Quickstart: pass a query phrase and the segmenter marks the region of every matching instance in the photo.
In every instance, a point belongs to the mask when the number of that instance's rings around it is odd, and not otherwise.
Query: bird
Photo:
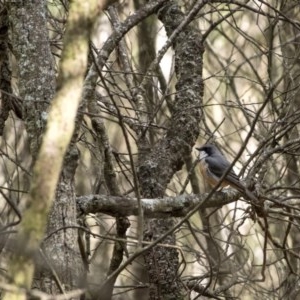
[[[215,145],[211,144],[206,144],[195,149],[199,151],[198,161],[199,159],[200,170],[202,175],[204,179],[210,186],[215,187],[219,182],[222,177],[231,165],[231,164]],[[239,179],[239,178],[231,168],[230,170],[220,184],[220,187],[230,186],[237,190],[251,200],[257,201],[258,200],[256,196],[246,188],[246,187]]]

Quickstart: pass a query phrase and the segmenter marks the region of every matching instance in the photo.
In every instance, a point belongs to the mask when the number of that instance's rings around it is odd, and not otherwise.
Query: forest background
[[[193,1],[141,0],[114,2],[106,1],[55,0],[8,1],[1,0],[0,5],[0,77],[1,99],[0,124],[0,291],[1,299],[265,299],[300,299],[299,209],[300,151],[299,125],[300,119],[300,10],[298,1],[255,0],[251,1]],[[219,191],[206,186],[198,170],[195,147],[209,141],[218,145],[246,186],[257,195],[260,203],[253,203],[232,189]]]

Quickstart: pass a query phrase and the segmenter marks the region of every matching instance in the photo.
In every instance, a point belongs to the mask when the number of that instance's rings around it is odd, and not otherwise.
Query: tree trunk
[[[32,1],[12,2],[8,4],[12,27],[12,43],[18,66],[20,95],[23,99],[23,113],[34,163],[33,173],[29,195],[28,202],[16,241],[16,251],[12,257],[10,264],[10,272],[14,282],[29,289],[33,278],[34,267],[33,260],[37,256],[38,247],[42,240],[48,216],[48,236],[43,245],[43,253],[39,262],[44,266],[38,270],[40,275],[35,284],[44,291],[55,294],[78,287],[79,282],[82,271],[82,267],[77,240],[77,229],[68,227],[76,225],[76,210],[74,186],[74,176],[79,155],[75,143],[78,134],[75,129],[74,140],[68,148],[74,130],[76,113],[80,101],[87,61],[88,47],[89,38],[92,26],[98,11],[98,4],[96,0],[87,5],[79,1],[73,1],[70,8],[68,22],[64,42],[64,49],[61,55],[58,89],[48,114],[47,109],[55,91],[55,75],[53,65],[54,61],[50,51],[50,44],[48,38],[46,1]],[[24,299],[25,295],[21,290],[16,295],[6,294],[4,299]],[[50,208],[56,191],[56,199],[49,216]],[[44,130],[47,119],[47,131]]]
[[[202,70],[202,59],[203,49],[200,32],[187,25],[176,36],[173,41],[173,46],[175,53],[175,68],[177,80],[176,88],[177,92],[172,109],[172,115],[166,135],[148,152],[147,143],[141,138],[139,146],[139,162],[138,175],[143,197],[163,197],[168,184],[175,173],[182,168],[184,160],[189,154],[199,134],[199,125],[202,114],[200,109],[203,93]],[[150,299],[182,299],[182,286],[178,277],[178,252],[173,248],[166,248],[158,246],[150,250],[145,256],[146,265],[149,271],[150,289]],[[170,1],[159,10],[158,16],[164,25],[169,38],[185,19],[183,14],[175,1]],[[174,225],[173,219],[158,219],[148,221],[146,225],[145,240],[155,240]],[[175,245],[175,233],[165,239],[163,243]]]

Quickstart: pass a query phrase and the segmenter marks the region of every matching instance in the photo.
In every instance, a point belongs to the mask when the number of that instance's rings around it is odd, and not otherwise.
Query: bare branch
[[[222,207],[223,205],[239,200],[240,194],[231,189],[224,192],[215,192],[213,196],[207,202],[205,200],[208,194],[202,194],[198,195],[192,194],[189,195],[185,194],[174,197],[166,197],[154,199],[141,199],[141,205],[144,212],[144,216],[148,218],[184,217],[193,207],[201,202],[204,202],[202,208],[217,207]],[[92,213],[104,213],[113,216],[129,216],[133,215],[137,216],[138,214],[137,200],[134,198],[123,196],[93,195],[88,195],[86,196],[81,196],[77,198],[77,208],[79,213],[87,214]]]

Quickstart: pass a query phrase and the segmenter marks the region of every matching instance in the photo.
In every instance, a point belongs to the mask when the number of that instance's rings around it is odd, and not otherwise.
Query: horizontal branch
[[[137,199],[126,196],[89,195],[77,197],[77,211],[83,214],[96,213],[104,213],[113,216],[125,216],[138,215]],[[145,217],[150,218],[184,217],[190,210],[202,201],[204,201],[208,194],[185,194],[177,196],[152,199],[141,199],[141,202]],[[220,207],[226,204],[236,201],[240,198],[240,194],[231,189],[227,189],[220,192],[216,192],[207,202],[206,200],[201,208]]]

